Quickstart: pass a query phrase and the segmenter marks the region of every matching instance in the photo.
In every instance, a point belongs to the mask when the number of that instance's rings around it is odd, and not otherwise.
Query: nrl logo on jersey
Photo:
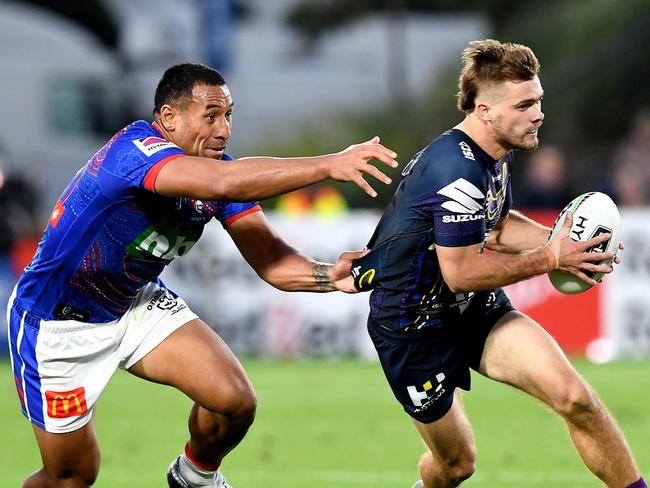
[[[167,149],[179,147],[163,138],[151,136],[140,140],[134,140],[132,141],[135,146],[148,157],[150,157],[154,154],[160,151]]]
[[[474,185],[461,177],[436,192],[450,199],[441,204],[441,207],[457,215],[444,215],[441,220],[446,223],[471,221],[478,220],[485,218],[484,205],[485,195]]]

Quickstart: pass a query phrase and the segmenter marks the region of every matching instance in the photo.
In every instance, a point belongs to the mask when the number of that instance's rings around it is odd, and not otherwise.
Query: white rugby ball
[[[598,192],[590,192],[581,195],[570,202],[561,212],[554,223],[549,240],[555,236],[563,226],[567,211],[573,212],[573,221],[569,236],[575,241],[585,241],[604,233],[611,233],[611,238],[597,246],[590,248],[587,252],[617,252],[620,241],[620,216],[617,206],[608,195]],[[547,274],[553,286],[559,291],[566,294],[576,294],[588,290],[591,286],[573,275],[559,271],[553,271]],[[599,283],[604,273],[587,273],[586,274]],[[606,262],[613,262],[613,258]]]

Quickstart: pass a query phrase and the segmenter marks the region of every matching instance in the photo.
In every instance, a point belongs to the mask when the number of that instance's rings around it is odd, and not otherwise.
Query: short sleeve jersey
[[[136,121],[115,134],[77,173],[56,203],[33,259],[18,282],[16,297],[21,306],[42,319],[51,320],[73,318],[93,323],[110,322],[125,313],[142,287],[152,281],[156,281],[166,265],[189,251],[201,235],[204,227],[214,217],[226,227],[242,216],[261,209],[257,202],[239,203],[169,197],[157,194],[154,189],[155,178],[165,163],[184,154],[179,147],[164,139],[154,126],[145,121]],[[229,164],[225,161],[215,160],[214,164]],[[223,160],[233,159],[226,155]]]
[[[376,286],[370,298],[371,317],[385,327],[395,331],[429,327],[439,324],[442,316],[467,305],[473,294],[453,294],[443,280],[434,246],[456,247],[484,243],[489,232],[509,210],[511,205],[511,152],[498,162],[494,160],[463,132],[455,128],[444,133],[414,157],[402,172],[403,177],[392,200],[387,207],[367,247],[372,250],[368,257],[376,269]]]

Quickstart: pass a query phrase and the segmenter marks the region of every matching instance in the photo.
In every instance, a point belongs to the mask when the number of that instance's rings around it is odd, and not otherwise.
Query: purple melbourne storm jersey
[[[33,259],[24,272],[17,285],[16,301],[33,315],[46,320],[68,319],[94,323],[110,322],[126,312],[141,288],[148,283],[156,280],[167,264],[188,252],[201,235],[205,225],[214,217],[226,227],[243,215],[260,210],[258,203],[236,203],[161,196],[154,191],[155,178],[162,167],[172,159],[184,155],[181,149],[163,138],[154,126],[145,121],[136,121],[120,131],[79,170],[56,204]],[[228,164],[216,160],[214,164]],[[224,154],[224,159],[233,159]]]
[[[434,246],[459,247],[485,242],[489,232],[509,210],[511,205],[510,173],[511,153],[496,162],[461,130],[453,129],[444,133],[414,157],[402,172],[403,178],[367,246],[372,252],[355,262],[353,271],[359,289],[375,288],[370,298],[371,318],[385,327],[396,331],[439,326],[443,317],[456,310],[460,312],[468,305],[474,293],[454,294],[449,290],[441,274]]]

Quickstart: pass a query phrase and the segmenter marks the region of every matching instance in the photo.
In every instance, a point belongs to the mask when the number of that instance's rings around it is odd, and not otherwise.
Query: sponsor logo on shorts
[[[171,316],[188,307],[184,304],[180,304],[178,300],[168,293],[163,289],[158,289],[154,294],[147,306],[147,310],[151,311],[155,308],[166,311],[172,310]]]
[[[45,395],[47,403],[47,415],[51,418],[65,418],[79,416],[87,411],[87,407],[84,387],[80,387],[75,389],[67,391],[45,391]]]
[[[445,379],[445,373],[439,373],[434,377],[438,385],[434,388],[433,383],[429,380],[422,385],[423,390],[421,392],[417,386],[408,386],[407,391],[415,407],[414,412],[416,413],[424,411],[427,409],[441,397],[446,391],[441,382]]]
[[[179,147],[163,138],[151,136],[141,140],[132,140],[133,144],[143,153],[148,157],[150,157],[154,154],[160,151],[167,149]]]

